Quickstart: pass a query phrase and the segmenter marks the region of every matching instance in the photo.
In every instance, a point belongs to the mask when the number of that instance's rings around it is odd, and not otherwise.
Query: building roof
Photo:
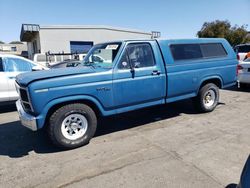
[[[101,29],[110,30],[126,32],[137,33],[148,35],[151,35],[151,32],[146,32],[134,29],[130,29],[126,28],[115,27],[103,25],[42,25],[41,24],[40,29]]]
[[[150,32],[146,32],[138,30],[125,28],[115,27],[103,25],[40,25],[42,26],[35,24],[22,24],[21,32],[20,36],[20,40],[23,41],[27,41],[30,39],[31,35],[38,32],[42,29],[97,29],[108,30],[124,32],[135,33],[139,34],[150,35],[151,37],[152,33]]]

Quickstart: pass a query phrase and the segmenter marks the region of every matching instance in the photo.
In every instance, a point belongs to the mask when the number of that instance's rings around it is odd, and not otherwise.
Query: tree
[[[223,21],[217,20],[216,21],[210,22],[205,22],[202,27],[200,31],[197,32],[197,36],[200,38],[223,38],[227,39],[229,43],[233,46],[244,43],[250,42],[250,36],[246,36],[248,35],[247,29],[246,31],[247,25],[237,26],[238,25],[232,26],[231,26],[230,22],[226,20],[227,21]]]
[[[6,44],[2,41],[0,41],[0,44]]]
[[[8,44],[24,44],[22,42],[18,41],[13,41]]]

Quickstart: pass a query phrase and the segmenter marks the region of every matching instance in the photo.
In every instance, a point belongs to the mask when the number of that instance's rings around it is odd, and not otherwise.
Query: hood
[[[77,67],[75,68],[63,68],[46,70],[30,72],[26,73],[20,74],[16,77],[16,81],[19,85],[23,86],[27,86],[30,83],[39,80],[47,79],[52,78],[64,76],[67,76],[81,74],[93,73],[97,71],[96,70],[90,67],[80,67],[82,68]]]

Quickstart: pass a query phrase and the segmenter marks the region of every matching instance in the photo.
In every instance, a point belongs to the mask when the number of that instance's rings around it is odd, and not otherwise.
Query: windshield
[[[116,56],[121,45],[121,43],[107,43],[105,44],[100,44],[96,45],[91,49],[87,55],[83,60],[82,64],[85,66],[99,67],[104,68],[112,68],[113,63]]]

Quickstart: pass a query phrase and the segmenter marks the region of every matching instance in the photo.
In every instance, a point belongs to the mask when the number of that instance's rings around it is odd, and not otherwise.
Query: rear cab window
[[[221,43],[199,43],[197,44],[171,44],[170,47],[171,52],[174,60],[176,61],[181,60],[188,60],[197,59],[212,58],[223,57],[227,56],[227,52],[226,51]]]

